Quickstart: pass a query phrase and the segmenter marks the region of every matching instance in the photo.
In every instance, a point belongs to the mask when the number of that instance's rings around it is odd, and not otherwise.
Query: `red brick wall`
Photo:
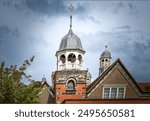
[[[55,76],[55,90],[56,94],[55,95],[56,103],[61,103],[66,99],[82,99],[86,97],[86,75],[87,71],[85,70],[79,71],[81,70],[73,70],[69,71],[56,71]],[[68,79],[73,79],[76,83],[75,93],[73,94],[69,94],[65,92],[67,92],[66,88],[66,84],[67,80],[70,80]]]
[[[66,99],[81,99],[85,98],[86,95],[85,84],[78,84],[77,83],[76,92],[75,94],[66,94],[66,91],[65,84],[56,84],[56,103],[61,103]]]

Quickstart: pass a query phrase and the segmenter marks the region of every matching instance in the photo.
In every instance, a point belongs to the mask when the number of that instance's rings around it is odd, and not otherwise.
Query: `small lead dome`
[[[109,51],[107,50],[107,46],[104,47],[106,48],[105,51],[103,51],[100,57],[100,59],[104,58],[108,58],[111,59],[111,55]]]

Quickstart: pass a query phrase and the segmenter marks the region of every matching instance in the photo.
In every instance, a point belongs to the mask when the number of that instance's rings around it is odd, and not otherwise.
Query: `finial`
[[[72,27],[72,14],[70,17],[70,30]]]
[[[107,49],[107,45],[105,45],[106,50]]]
[[[74,9],[74,8],[72,4],[68,7],[70,11],[71,13]],[[72,27],[72,15],[70,15],[70,30]]]

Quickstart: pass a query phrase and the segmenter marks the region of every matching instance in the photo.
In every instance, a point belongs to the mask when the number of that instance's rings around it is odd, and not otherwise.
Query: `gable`
[[[42,81],[41,89],[40,96],[40,102],[41,104],[54,103],[54,93],[52,87],[46,82],[48,81]]]
[[[45,87],[49,88],[50,87],[48,83],[46,82],[48,81],[42,81],[42,83],[41,88]]]
[[[48,88],[42,88],[42,89],[40,93],[40,102],[41,104],[54,103],[54,97],[50,89]]]
[[[90,98],[101,99],[103,96],[103,91],[104,87],[125,87],[125,98],[139,98],[140,94],[141,96],[141,91],[138,86],[134,79],[124,66],[119,59],[117,60],[107,69],[102,73],[102,75],[97,78],[88,88],[87,86],[87,94],[88,98]]]

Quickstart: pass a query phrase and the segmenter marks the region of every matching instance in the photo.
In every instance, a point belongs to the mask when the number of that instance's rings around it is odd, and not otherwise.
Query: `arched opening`
[[[79,53],[78,58],[80,65],[82,61],[82,57]]]
[[[61,59],[62,63],[65,63],[66,59],[65,55],[64,54],[60,56],[60,61]]]
[[[66,85],[67,90],[75,90],[75,82],[73,80],[69,80]]]
[[[69,94],[75,94],[76,92],[76,85],[75,81],[71,79],[72,80],[67,81],[66,86],[66,93]]]
[[[71,61],[69,62],[74,63],[76,61],[76,57],[75,54],[72,53],[68,55],[68,61]]]

